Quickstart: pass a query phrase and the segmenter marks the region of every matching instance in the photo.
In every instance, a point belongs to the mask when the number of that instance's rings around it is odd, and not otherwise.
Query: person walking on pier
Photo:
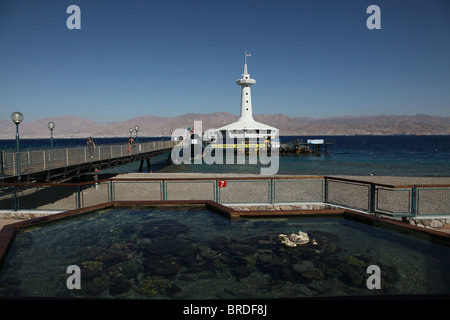
[[[89,138],[86,144],[87,144],[90,156],[90,158],[93,158],[93,154],[95,147],[96,149],[95,144],[92,137],[89,137]]]
[[[131,153],[132,151],[132,149],[134,146],[135,141],[134,140],[131,136],[127,143],[128,147],[127,145],[127,149],[128,153]]]

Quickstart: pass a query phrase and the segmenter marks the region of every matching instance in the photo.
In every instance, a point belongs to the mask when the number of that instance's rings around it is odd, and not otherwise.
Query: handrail
[[[34,202],[47,192],[51,193],[58,188],[69,190],[70,195],[75,201],[77,208],[84,207],[83,197],[91,197],[91,193],[83,193],[93,186],[102,190],[100,199],[92,198],[88,201],[97,203],[116,199],[120,194],[116,194],[116,190],[122,182],[123,186],[128,182],[156,184],[135,196],[139,199],[148,199],[147,191],[151,190],[151,197],[163,200],[180,197],[174,190],[186,190],[186,184],[207,181],[212,182],[212,186],[208,183],[200,194],[207,198],[213,199],[219,203],[248,203],[264,201],[271,204],[300,202],[301,203],[315,202],[356,209],[369,213],[401,217],[407,217],[426,216],[432,214],[448,216],[450,207],[450,184],[417,184],[404,186],[380,184],[373,181],[368,181],[328,176],[262,176],[250,175],[234,176],[212,174],[207,176],[175,177],[160,176],[150,177],[115,177],[93,181],[74,183],[38,183],[24,182],[0,183],[0,199],[4,206],[13,206],[14,210],[25,207],[40,208]],[[258,184],[263,190],[258,198],[252,199],[253,188],[251,182]],[[187,193],[188,198],[195,199],[196,192],[200,192],[196,186]],[[299,181],[298,190],[290,184],[283,184],[282,181]],[[247,193],[244,188],[239,189],[240,183],[251,183]],[[221,187],[220,180],[227,180],[230,184],[225,189]],[[279,198],[277,192],[292,192],[292,197],[288,194]],[[168,182],[180,182],[180,188],[175,184]],[[36,192],[43,192],[40,196],[33,191],[34,187]],[[320,186],[313,181],[322,182]],[[266,180],[268,184],[260,185]],[[61,208],[61,210],[67,210],[66,206]],[[330,184],[335,180],[336,184]],[[233,188],[238,185],[238,189]]]
[[[33,186],[38,187],[53,186],[51,187],[60,186],[83,186],[98,183],[103,183],[111,181],[159,181],[163,180],[168,181],[193,181],[216,180],[298,180],[319,179],[336,180],[344,182],[348,182],[362,184],[372,184],[377,186],[395,189],[398,188],[416,188],[427,187],[425,188],[440,187],[445,188],[450,186],[450,184],[423,184],[401,185],[393,185],[363,180],[351,179],[329,176],[298,176],[294,175],[276,176],[278,175],[270,176],[262,176],[258,175],[252,176],[218,176],[211,173],[211,176],[199,177],[161,177],[147,178],[149,177],[141,178],[142,177],[131,178],[113,177],[94,181],[82,182],[77,183],[73,182],[68,183],[66,182],[55,183],[49,182],[44,183],[38,182],[15,182],[5,183],[0,182],[0,186]]]
[[[324,178],[331,180],[335,180],[348,182],[364,184],[374,184],[378,186],[390,188],[405,188],[424,187],[450,187],[450,184],[421,184],[399,185],[395,185],[376,182],[372,181],[368,181],[353,179],[329,176],[324,176]]]
[[[38,150],[27,150],[19,152],[1,152],[1,178],[11,177],[68,167],[98,162],[108,160],[126,158],[162,150],[169,149],[175,146],[176,141],[154,141],[134,144],[131,149],[127,144],[98,145],[91,154],[87,146],[81,147],[73,147]]]

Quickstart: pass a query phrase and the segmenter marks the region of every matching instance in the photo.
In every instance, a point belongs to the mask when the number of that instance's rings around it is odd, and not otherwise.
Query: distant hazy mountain
[[[273,115],[254,115],[255,120],[278,128],[281,135],[382,135],[405,134],[445,134],[450,135],[450,117],[444,117],[425,115],[408,116],[404,115],[384,115],[359,117],[349,116],[328,118],[324,119],[300,117],[291,117],[281,114]],[[207,114],[187,114],[174,117],[160,117],[148,115],[119,122],[99,123],[88,119],[71,116],[48,118],[29,122],[25,121],[20,125],[20,137],[25,138],[47,138],[51,134],[47,126],[49,121],[55,122],[55,128],[53,134],[55,138],[69,138],[94,136],[95,137],[129,137],[129,129],[139,125],[139,136],[161,136],[161,130],[165,136],[170,135],[170,129],[175,129],[194,126],[194,121],[202,121],[202,132],[208,129],[217,128],[235,121],[240,117],[224,112]],[[11,121],[0,119],[0,139],[15,139],[15,126]]]

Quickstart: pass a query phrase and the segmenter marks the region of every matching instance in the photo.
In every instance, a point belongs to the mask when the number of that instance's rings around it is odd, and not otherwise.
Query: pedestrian
[[[134,142],[135,142],[133,138],[131,136],[127,143],[128,147],[127,145],[127,151],[130,153],[131,152],[133,147],[134,147]]]
[[[89,137],[89,138],[86,144],[87,144],[89,153],[90,154],[90,158],[93,158],[93,154],[94,150],[96,147],[92,137]]]

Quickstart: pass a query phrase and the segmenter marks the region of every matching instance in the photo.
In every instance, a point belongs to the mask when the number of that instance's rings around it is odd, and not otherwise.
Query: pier
[[[1,163],[0,182],[35,182],[63,180],[79,176],[88,173],[94,173],[103,169],[133,162],[140,161],[140,171],[142,171],[144,166],[144,161],[146,162],[148,171],[151,171],[150,162],[150,158],[158,155],[167,154],[169,162],[171,152],[176,143],[175,141],[152,141],[154,142],[138,143],[131,145],[124,144],[104,145],[98,145],[91,151],[87,147],[73,147],[65,148],[29,150],[18,152],[9,152],[1,151]]]
[[[287,153],[314,154],[319,155],[323,153],[329,154],[330,150],[330,146],[334,144],[334,142],[326,141],[322,139],[308,139],[306,143],[301,139],[297,139],[295,140],[281,144],[279,150],[280,154]]]

